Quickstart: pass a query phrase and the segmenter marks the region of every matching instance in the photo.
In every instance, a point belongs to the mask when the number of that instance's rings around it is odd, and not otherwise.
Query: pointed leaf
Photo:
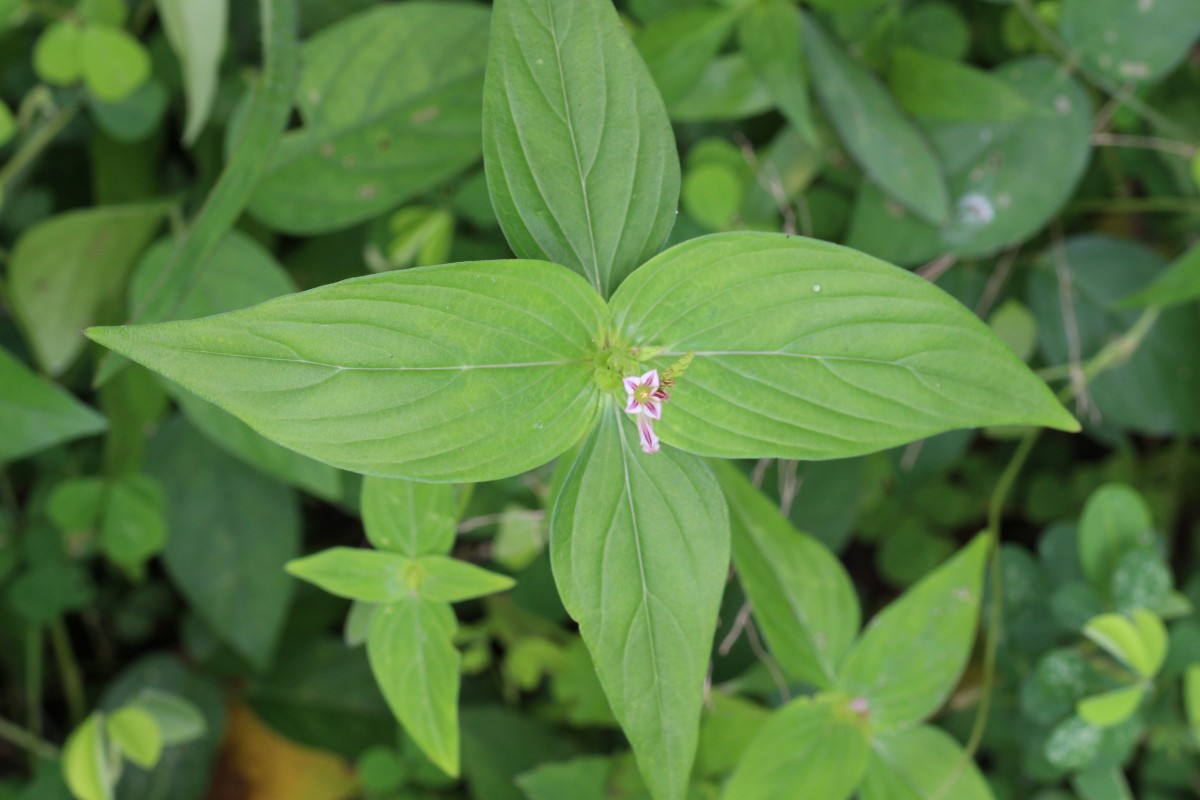
[[[149,712],[137,706],[125,706],[105,718],[105,729],[110,739],[118,746],[125,757],[144,769],[152,769],[158,762],[162,754],[163,744],[163,737],[156,720]]]
[[[1150,642],[1144,637],[1138,625],[1126,617],[1118,614],[1104,614],[1093,619],[1085,626],[1083,632],[1085,636],[1111,655],[1135,671],[1138,675],[1148,678],[1153,676],[1161,664],[1158,656],[1163,652],[1160,648],[1162,643],[1152,631]]]
[[[159,16],[172,47],[181,64],[187,101],[187,116],[183,137],[185,145],[193,144],[207,121],[215,99],[219,80],[220,64],[226,40],[229,0],[156,0]]]
[[[143,326],[90,329],[90,337],[151,368],[234,414],[268,438],[325,463],[359,472],[442,482],[488,480],[516,474],[543,464],[578,440],[590,425],[599,401],[593,381],[593,350],[604,326],[602,301],[583,281],[559,266],[536,262],[479,262],[366,276],[274,300],[244,311],[199,320]]]
[[[766,0],[745,11],[739,24],[738,37],[741,48],[758,77],[767,88],[780,111],[807,143],[814,145],[818,142],[809,95],[807,70],[803,50],[803,16],[786,0]]]
[[[825,109],[851,155],[884,191],[930,223],[939,224],[950,216],[950,197],[942,167],[929,143],[877,79],[847,56],[836,42],[810,17],[804,27],[807,50],[814,75],[820,76],[813,83]]]
[[[671,448],[649,456],[640,451],[635,427],[613,405],[602,413],[600,423],[581,451],[561,491],[551,521],[551,554],[555,578],[566,608],[578,622],[611,705],[633,747],[640,768],[656,800],[683,800],[695,753],[704,683],[729,557],[729,520],[717,483],[703,462]]]
[[[693,90],[697,82],[717,55],[730,35],[736,16],[730,9],[706,5],[676,10],[652,21],[638,33],[635,42],[668,108],[673,107]]]
[[[368,603],[383,603],[396,601],[407,596],[406,573],[413,563],[411,559],[401,555],[357,548],[335,547],[304,558],[291,561],[286,565],[286,572],[337,596]]]
[[[736,233],[702,237],[674,247],[645,265],[621,287],[611,304],[615,336],[633,346],[665,349],[652,363],[662,369],[689,352],[696,357],[673,390],[659,427],[663,441],[702,455],[739,458],[775,457],[811,460],[847,457],[890,447],[951,429],[1000,424],[1041,424],[1071,431],[1079,427],[1046,387],[981,320],[948,295],[917,276],[838,245],[776,234]]]
[[[1168,632],[1161,618],[1156,614],[1143,609],[1139,609],[1132,612],[1133,621],[1143,642],[1147,658],[1148,671],[1142,677],[1153,678],[1159,671],[1165,662],[1169,647]]]
[[[732,532],[732,552],[739,580],[754,608],[754,616],[778,665],[790,676],[822,688],[831,688],[836,680],[837,667],[857,636],[860,623],[859,601],[853,585],[839,561],[818,540],[796,531],[771,502],[731,465],[717,460],[711,463],[729,504]]]
[[[403,480],[369,477],[363,483],[361,510],[367,536],[373,546],[380,550],[396,552],[414,558],[424,555],[450,553],[455,538],[456,502],[453,487],[449,485],[424,484]]]
[[[449,775],[457,777],[459,770],[459,732],[457,714],[459,686],[460,656],[452,641],[458,624],[449,606],[419,598],[407,598],[399,602],[378,608],[373,615],[367,641],[369,659],[377,681],[392,710],[412,738],[433,763]]]
[[[1122,308],[1157,306],[1168,307],[1190,302],[1200,298],[1200,245],[1196,245],[1184,253],[1164,271],[1148,286],[1118,302],[1117,307]],[[1196,163],[1200,165],[1200,154]]]
[[[680,170],[674,137],[662,99],[609,0],[498,0],[494,6],[484,111],[484,152],[489,188],[499,220],[514,251],[523,258],[545,258],[576,270],[607,297],[627,274],[658,250],[673,226],[679,197]]]
[[[845,800],[855,791],[866,769],[869,750],[867,730],[856,714],[833,697],[799,698],[774,714],[749,746],[734,772],[722,796],[722,800],[776,800],[785,786],[796,796],[825,800]]]
[[[111,773],[103,727],[104,716],[94,712],[69,736],[63,749],[62,762],[63,775],[73,795],[79,800],[112,800],[115,778]]]
[[[860,800],[995,800],[992,791],[973,761],[967,759],[961,745],[943,730],[929,726],[921,726],[905,730],[889,732],[874,738],[869,766],[860,791]]]
[[[851,696],[865,700],[871,724],[879,732],[923,721],[939,708],[954,689],[970,655],[975,636],[982,591],[983,569],[991,540],[983,534],[950,561],[932,573],[874,618],[841,666],[840,688]]]
[[[1076,713],[1089,724],[1099,728],[1111,727],[1125,721],[1138,709],[1145,692],[1141,686],[1131,686],[1082,699],[1076,706]]]
[[[102,432],[108,427],[103,417],[58,386],[32,372],[4,349],[0,347],[0,464],[28,456],[61,443]]]
[[[979,69],[911,47],[900,47],[893,54],[889,77],[890,88],[901,106],[913,116],[942,121],[1004,121],[1020,117],[1032,111],[1031,103],[1011,84]]]
[[[460,560],[438,555],[426,555],[418,559],[416,563],[421,572],[420,596],[432,602],[454,603],[486,596],[508,590],[516,584],[510,577],[492,572]]]

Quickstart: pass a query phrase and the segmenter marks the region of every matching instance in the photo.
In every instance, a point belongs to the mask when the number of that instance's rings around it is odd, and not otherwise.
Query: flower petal
[[[634,393],[640,385],[640,379],[633,377],[623,378],[623,383],[628,396],[632,397]]]
[[[651,420],[645,415],[638,416],[638,425],[641,443],[643,452],[649,454],[657,453],[659,450],[659,440],[653,429]]]
[[[624,410],[626,413],[635,414],[643,414],[643,409],[640,403],[634,396],[630,395],[628,398],[627,404]]]
[[[641,412],[653,420],[657,420],[661,418],[662,412],[662,404],[654,400],[648,400],[642,404],[642,408]]]
[[[661,383],[659,374],[657,369],[652,369],[641,376],[638,382],[643,385],[647,385],[653,390],[658,389]]]

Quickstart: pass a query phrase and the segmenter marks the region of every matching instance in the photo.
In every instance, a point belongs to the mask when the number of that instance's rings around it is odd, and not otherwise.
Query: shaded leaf
[[[16,460],[62,443],[102,432],[107,428],[107,422],[102,416],[53,383],[36,375],[5,350],[0,347],[0,463]]]

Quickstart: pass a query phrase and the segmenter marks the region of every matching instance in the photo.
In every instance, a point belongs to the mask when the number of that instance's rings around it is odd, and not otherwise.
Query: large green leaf
[[[210,114],[216,97],[220,70],[220,61],[225,47],[229,0],[156,0],[159,16],[169,40],[180,62],[187,99],[187,115],[183,138],[186,145],[195,142]]]
[[[481,97],[487,45],[488,11],[476,3],[418,0],[369,9],[315,36],[303,47],[303,67],[295,97],[304,126],[285,135],[251,201],[250,210],[270,226],[289,232],[309,234],[339,229],[376,216],[456,175],[480,157]]]
[[[875,737],[871,744],[871,758],[860,792],[860,800],[993,800],[992,791],[973,762],[967,758],[961,746],[946,732],[930,726],[921,726],[910,729],[890,732]]]
[[[102,416],[53,383],[36,375],[4,349],[0,347],[0,464],[30,455],[58,444],[105,431],[107,424]]]
[[[739,24],[738,35],[739,43],[748,61],[770,93],[778,109],[807,143],[815,145],[818,140],[809,95],[807,70],[803,50],[803,16],[786,0],[767,0],[746,10]]]
[[[755,617],[779,666],[792,677],[822,688],[831,688],[836,681],[837,667],[857,636],[860,623],[859,601],[853,585],[839,561],[819,541],[795,530],[774,505],[728,462],[713,461],[712,466],[729,503],[732,532],[732,554],[741,584],[753,605]]]
[[[723,800],[776,800],[785,789],[791,796],[824,800],[845,800],[854,792],[866,769],[869,751],[867,729],[860,717],[842,701],[831,697],[800,698],[774,714],[747,748],[722,795]]]
[[[627,281],[611,301],[614,335],[627,345],[663,349],[652,363],[663,368],[689,352],[696,358],[672,390],[660,424],[662,441],[704,455],[725,457],[840,458],[882,449],[952,429],[1001,424],[1039,424],[1074,431],[1078,426],[1050,392],[985,324],[941,290],[915,275],[837,245],[777,234],[735,233],[693,239],[656,257]]]
[[[166,514],[170,534],[164,556],[168,573],[196,612],[226,643],[260,669],[269,665],[283,626],[295,584],[283,571],[285,563],[300,554],[300,513],[292,492],[227,456],[178,419],[165,424],[152,442],[148,459],[151,471],[167,492]]]
[[[633,747],[642,773],[657,800],[683,800],[695,753],[701,704],[717,612],[725,582],[729,555],[729,522],[719,487],[703,462],[669,447],[652,456],[641,453],[635,428],[614,405],[602,413],[600,423],[581,451],[559,495],[551,521],[551,556],[556,580],[566,608],[578,622],[611,705]]]
[[[848,57],[831,37],[810,17],[804,26],[807,49],[813,73],[817,76],[814,85],[821,102],[850,153],[881,188],[926,221],[939,225],[950,216],[950,198],[943,170],[930,144],[876,78]]]
[[[266,437],[323,462],[358,472],[435,481],[474,481],[506,477],[543,464],[577,441],[590,426],[600,399],[593,381],[593,352],[604,328],[604,302],[580,279],[561,267],[539,262],[480,262],[360,277],[269,302],[244,311],[199,320],[135,327],[91,329],[92,338],[142,363],[237,416]]]
[[[450,553],[455,538],[456,502],[452,486],[416,483],[411,481],[372,477],[368,477],[363,483],[361,506],[363,520],[368,538],[373,545],[380,550],[397,552],[410,557]]]
[[[988,536],[980,536],[957,556],[916,585],[869,623],[862,637],[844,660],[839,677],[840,689],[865,704],[864,712],[877,732],[921,722],[936,710],[954,689],[969,656],[974,641],[982,591],[983,569],[990,542]]]
[[[166,206],[157,204],[95,208],[61,215],[36,225],[19,239],[11,255],[9,267],[9,291],[14,312],[24,328],[40,365],[52,376],[63,373],[87,344],[81,330],[100,321],[102,312],[109,310],[120,300],[128,273],[164,218]]]
[[[1165,75],[1185,58],[1200,34],[1200,0],[1063,0],[1061,12],[1061,30],[1064,41],[1072,50],[1073,57],[1080,57],[1089,66],[1116,81],[1151,81]]]
[[[457,627],[455,617],[449,606],[419,598],[407,598],[399,602],[381,607],[373,614],[367,645],[371,665],[377,681],[394,714],[399,718],[408,733],[434,763],[449,775],[457,776],[459,769],[459,730],[457,716],[460,656],[452,641]]]
[[[578,271],[607,297],[627,274],[659,249],[674,224],[680,184],[680,169],[672,131],[661,96],[608,0],[500,0],[495,3],[484,112],[484,147],[489,189],[499,220],[514,251],[525,258],[548,258]]]

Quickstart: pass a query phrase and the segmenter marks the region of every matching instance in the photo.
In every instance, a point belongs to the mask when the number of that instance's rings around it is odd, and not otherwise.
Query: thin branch
[[[546,511],[537,509],[517,511],[511,511],[479,516],[467,519],[459,523],[456,530],[460,534],[468,533],[477,529],[509,521],[528,520],[543,520],[546,516]]]
[[[1200,148],[1190,143],[1172,140],[1151,136],[1125,135],[1106,132],[1097,132],[1092,135],[1092,143],[1097,146],[1110,147],[1117,147],[1153,150],[1177,156],[1190,161],[1200,152]]]

